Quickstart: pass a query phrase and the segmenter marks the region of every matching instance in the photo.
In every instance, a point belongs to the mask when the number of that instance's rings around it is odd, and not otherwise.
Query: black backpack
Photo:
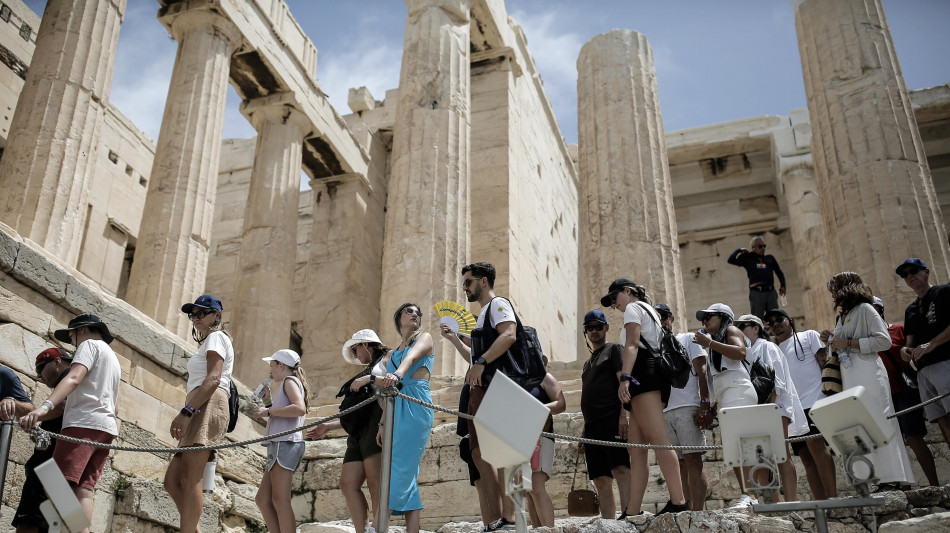
[[[772,366],[764,363],[761,357],[750,365],[746,360],[742,360],[742,364],[744,365],[750,376],[750,380],[757,395],[757,403],[761,405],[769,402],[769,400],[775,387],[775,380],[776,374],[775,370]]]
[[[640,341],[655,358],[655,371],[673,387],[680,389],[684,388],[688,381],[692,366],[686,350],[673,333],[660,325],[644,304],[644,308],[661,332],[661,337],[659,345],[655,350],[641,334]]]
[[[235,428],[237,423],[240,407],[240,397],[236,386],[233,377],[228,379],[230,383],[229,392],[229,420],[227,430],[228,433],[232,432]]]
[[[542,348],[535,328],[523,325],[515,311],[516,333],[516,341],[504,355],[489,364],[527,390],[539,384],[544,378],[547,372],[544,362]],[[489,309],[487,319],[487,328],[492,329],[495,327],[491,323],[491,313]],[[487,387],[491,377],[487,380],[483,377],[483,386]],[[510,306],[510,301],[502,297],[495,297],[507,300]]]

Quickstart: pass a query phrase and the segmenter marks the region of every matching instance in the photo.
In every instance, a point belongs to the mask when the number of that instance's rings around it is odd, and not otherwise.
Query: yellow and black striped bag
[[[843,390],[842,377],[840,369],[840,363],[837,352],[832,351],[821,373],[821,381],[822,379],[821,389],[824,394],[830,396]]]

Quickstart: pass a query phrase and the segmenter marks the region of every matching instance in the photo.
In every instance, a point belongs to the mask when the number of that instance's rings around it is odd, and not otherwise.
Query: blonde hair
[[[306,377],[306,373],[300,364],[295,367],[288,367],[293,375],[299,379],[303,387],[303,393],[305,405],[305,409],[309,410],[310,405],[309,394],[309,387],[308,382]]]

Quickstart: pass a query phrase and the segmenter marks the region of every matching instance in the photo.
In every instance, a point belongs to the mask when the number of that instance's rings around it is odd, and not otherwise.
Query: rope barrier
[[[68,442],[119,451],[162,453],[179,453],[183,451],[208,451],[250,445],[305,430],[349,414],[367,405],[381,397],[396,396],[429,408],[467,420],[474,420],[474,416],[418,399],[397,391],[393,386],[379,391],[371,397],[345,410],[329,416],[321,418],[307,424],[271,435],[267,435],[250,440],[212,445],[182,448],[156,447],[141,447],[99,443],[48,432],[36,426],[30,432],[35,441],[52,438]],[[706,445],[686,446],[658,445],[596,440],[588,438],[545,432],[540,435],[553,439],[599,446],[642,449],[686,451],[702,451],[723,449],[721,445]],[[893,419],[950,396],[949,392],[888,416],[887,419]],[[795,443],[824,437],[820,434],[787,438],[786,443]]]

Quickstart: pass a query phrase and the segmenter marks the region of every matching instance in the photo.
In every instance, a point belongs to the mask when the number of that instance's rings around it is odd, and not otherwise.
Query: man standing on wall
[[[675,336],[686,350],[693,366],[687,384],[681,389],[672,386],[669,400],[663,412],[666,425],[671,444],[675,446],[706,446],[705,430],[712,421],[712,417],[706,369],[706,351],[693,341],[694,333],[683,333]],[[703,465],[704,450],[682,451],[677,450],[683,486],[692,511],[702,511],[706,500],[708,484]],[[656,304],[655,308],[661,320],[660,324],[666,330],[671,331],[675,318],[670,308],[665,304]]]
[[[826,360],[826,346],[821,342],[819,332],[812,330],[796,333],[793,321],[783,309],[773,309],[766,314],[764,322],[769,325],[777,343],[784,354],[792,380],[798,393],[809,427],[808,436],[821,433],[810,417],[810,409],[816,401],[823,397],[821,389],[821,372]],[[837,497],[834,460],[823,438],[813,438],[802,442],[796,442],[791,445],[793,453],[799,456],[806,471],[806,477],[815,500],[819,500]]]
[[[927,401],[950,391],[950,337],[950,284],[932,285],[929,280],[930,269],[920,258],[907,258],[895,271],[918,296],[906,309],[904,324],[906,339],[905,347],[901,351],[901,358],[912,363],[918,372],[917,379],[921,401]],[[924,406],[924,412],[927,420],[938,424],[946,442],[950,445],[950,397]]]
[[[766,311],[778,308],[778,295],[784,296],[786,292],[786,281],[783,273],[776,259],[771,255],[765,253],[766,245],[763,236],[754,236],[750,243],[750,249],[740,248],[734,251],[727,260],[729,264],[746,268],[749,284],[750,313],[764,319]],[[777,276],[780,284],[779,290],[777,295],[774,286],[774,276]]]
[[[584,438],[625,443],[628,421],[616,392],[619,387],[622,368],[623,346],[605,341],[609,326],[605,314],[599,310],[591,310],[584,317],[583,327],[591,357],[585,362],[582,373],[581,409],[584,420]],[[616,507],[612,485],[616,479],[620,498],[624,508],[629,500],[630,486],[629,454],[625,448],[591,445],[583,445],[589,479],[593,481],[598,494],[601,517],[611,519],[615,517]],[[626,510],[622,509],[621,519],[626,518]]]

